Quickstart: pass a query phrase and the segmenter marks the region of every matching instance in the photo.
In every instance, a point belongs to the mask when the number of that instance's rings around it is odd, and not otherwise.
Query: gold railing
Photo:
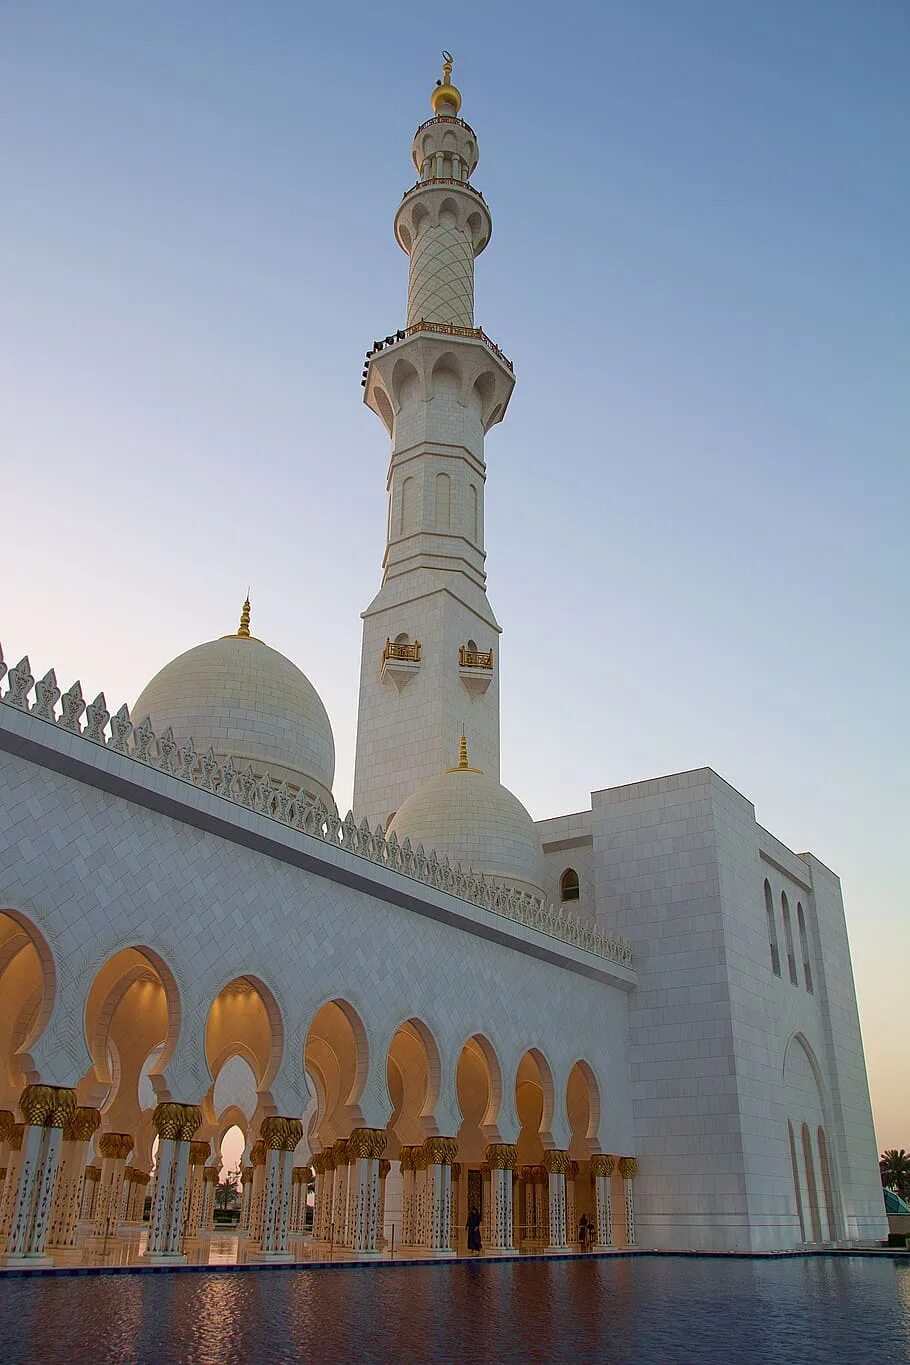
[[[473,128],[464,120],[460,118],[451,116],[437,116],[427,120],[419,126],[415,133],[415,137],[421,133],[424,129],[433,125],[442,123],[449,124],[455,124],[462,127],[476,137]]]
[[[463,646],[459,649],[459,661],[461,667],[481,668],[493,670],[493,650],[483,651],[471,650]]]
[[[420,662],[420,645],[418,641],[411,643],[404,643],[394,642],[387,638],[382,656],[382,662],[392,659],[416,662]]]
[[[512,362],[482,329],[459,326],[452,324],[429,322],[423,319],[417,323],[405,329],[407,336],[420,332],[427,332],[446,335],[461,336],[482,341],[510,370],[514,369]]]
[[[417,181],[413,186],[406,190],[402,196],[402,200],[417,191],[428,186],[437,185],[450,185],[468,191],[485,204],[485,200],[481,191],[472,185],[469,181],[458,179],[454,177],[430,177],[426,179]]]

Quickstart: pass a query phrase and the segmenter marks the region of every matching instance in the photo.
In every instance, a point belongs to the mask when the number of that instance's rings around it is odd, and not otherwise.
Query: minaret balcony
[[[394,685],[399,694],[418,672],[420,665],[420,642],[400,638],[393,641],[387,637],[382,653],[381,664],[381,681]]]
[[[472,697],[484,696],[492,681],[494,664],[493,650],[485,651],[478,650],[472,641],[466,646],[461,646],[459,650],[459,676],[462,683]]]
[[[481,329],[421,320],[406,329],[375,343],[367,354],[362,377],[365,404],[378,415],[391,436],[404,394],[413,390],[412,379],[418,377],[417,391],[425,404],[433,395],[436,368],[444,361],[447,370],[457,372],[460,401],[466,408],[472,389],[476,389],[480,402],[480,414],[484,432],[503,418],[515,381],[512,363]]]

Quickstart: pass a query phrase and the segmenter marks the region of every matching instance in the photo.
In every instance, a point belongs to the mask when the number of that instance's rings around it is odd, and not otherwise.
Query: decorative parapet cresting
[[[241,771],[232,757],[220,760],[211,749],[198,756],[192,739],[178,740],[169,726],[160,737],[153,732],[148,716],[134,724],[126,705],[111,715],[103,693],[87,704],[78,681],[62,694],[53,668],[36,682],[27,656],[9,670],[0,651],[0,685],[6,677],[6,689],[0,693],[0,702],[118,753],[134,761],[377,864],[574,947],[627,968],[632,968],[631,948],[625,940],[579,920],[539,898],[499,884],[423,849],[413,849],[408,838],[399,843],[394,833],[387,837],[381,825],[372,830],[366,818],[358,825],[350,811],[343,820],[320,800],[312,801],[265,773],[257,776],[249,765]]]

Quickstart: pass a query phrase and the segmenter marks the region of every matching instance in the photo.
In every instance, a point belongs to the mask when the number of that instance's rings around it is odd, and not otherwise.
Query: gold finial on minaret
[[[431,105],[435,116],[457,116],[461,106],[462,100],[461,94],[451,81],[451,76],[454,60],[450,52],[443,50],[443,79],[437,82],[436,87],[431,95]]]

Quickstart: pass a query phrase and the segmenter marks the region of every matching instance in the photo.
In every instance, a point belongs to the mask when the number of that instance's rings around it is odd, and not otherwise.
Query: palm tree
[[[903,1149],[889,1149],[882,1153],[879,1163],[882,1183],[903,1197],[910,1195],[910,1153]]]
[[[216,1192],[216,1206],[226,1211],[229,1207],[236,1207],[240,1197],[238,1188],[240,1173],[239,1169],[227,1173],[226,1177],[218,1185]]]

